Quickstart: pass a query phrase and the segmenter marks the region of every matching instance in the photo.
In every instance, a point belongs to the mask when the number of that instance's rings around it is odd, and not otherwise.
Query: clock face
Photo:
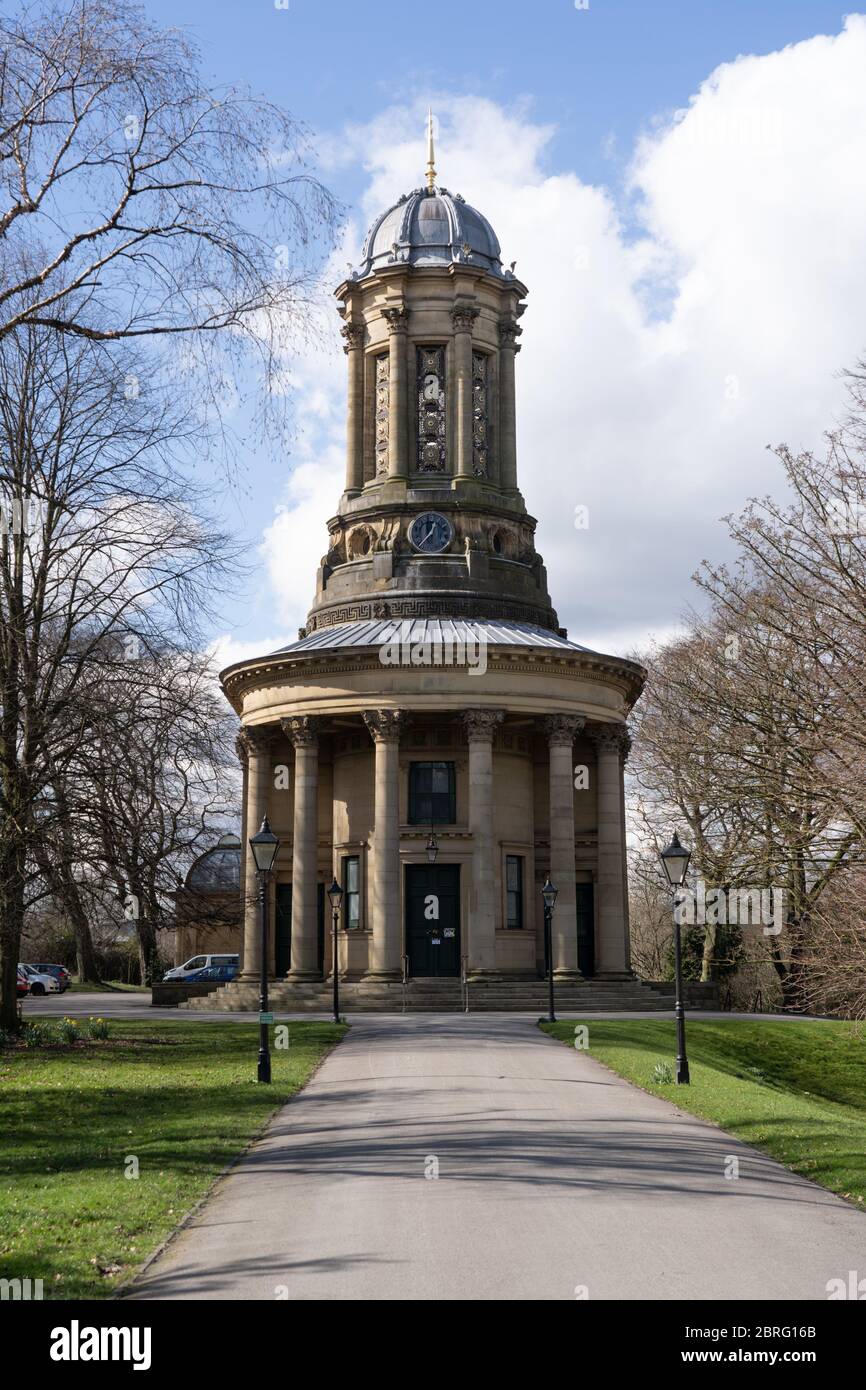
[[[429,511],[418,516],[412,523],[409,529],[409,538],[412,545],[418,550],[424,553],[440,553],[448,547],[453,537],[453,529],[449,521],[439,513]]]

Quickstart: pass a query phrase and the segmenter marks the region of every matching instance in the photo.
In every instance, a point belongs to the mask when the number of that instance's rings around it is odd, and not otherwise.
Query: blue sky
[[[530,293],[519,386],[522,479],[562,618],[578,641],[621,647],[674,627],[698,560],[725,547],[719,515],[744,503],[755,469],[746,455],[774,439],[815,444],[841,398],[835,373],[866,345],[862,295],[832,266],[825,285],[833,310],[804,323],[799,355],[770,368],[780,351],[748,322],[757,284],[767,292],[761,322],[786,318],[784,352],[821,289],[821,279],[793,310],[775,252],[773,228],[787,241],[792,198],[800,239],[791,272],[802,284],[812,247],[827,246],[824,223],[813,223],[814,203],[835,203],[833,229],[842,217],[841,255],[865,230],[859,198],[840,169],[829,186],[824,173],[858,109],[854,86],[859,54],[816,42],[815,35],[839,36],[845,10],[821,0],[678,0],[591,0],[587,11],[566,0],[526,4],[440,0],[434,5],[293,0],[282,10],[271,1],[149,0],[147,11],[157,22],[186,26],[201,44],[204,74],[216,82],[245,81],[310,124],[323,154],[322,177],[352,211],[350,239],[334,268],[357,255],[371,212],[420,180],[424,164],[419,114],[429,100],[444,116],[440,177],[493,217],[505,254],[518,247]],[[269,532],[253,584],[263,585],[260,606],[241,598],[223,614],[228,654],[291,637],[313,588],[315,560],[325,547],[324,521],[339,494],[342,364],[335,345],[325,370],[297,367],[300,446],[290,459],[256,455],[257,486],[232,515],[256,554],[277,505],[283,519]],[[552,241],[594,248],[592,286],[574,283],[574,306],[592,334],[591,357],[579,330],[557,350],[579,358],[587,392],[554,422],[538,364],[553,349],[556,288],[544,279],[544,223],[531,227],[526,199],[549,204]],[[701,98],[711,129],[707,158],[694,162],[673,121],[724,63],[734,65],[720,87]],[[665,533],[652,496],[667,460],[688,494],[683,530]],[[569,510],[589,498],[599,521],[594,534],[577,540],[557,520],[563,483]],[[485,124],[492,113],[513,122],[515,202],[507,201],[509,148]],[[741,118],[717,113],[754,110],[772,90],[768,130],[743,138]],[[704,206],[718,198],[721,233],[704,224],[686,196],[690,184]],[[662,546],[655,584],[634,583],[634,569]],[[317,524],[319,534],[281,571],[281,556]],[[600,484],[618,471],[635,513]],[[697,394],[718,377],[709,391],[702,419],[682,422]],[[799,105],[810,108],[816,143],[795,131]],[[742,289],[744,314],[733,329],[722,311]],[[634,487],[627,469],[635,448],[647,452]],[[418,131],[417,171],[405,157],[409,132]],[[299,485],[304,473],[318,467],[324,487]],[[669,322],[653,329],[652,311],[661,305]],[[706,425],[714,441],[708,456],[700,440]],[[733,199],[744,216],[725,222]],[[816,145],[799,168],[802,144]],[[825,115],[825,92],[838,109]],[[450,166],[464,171],[455,186]],[[573,228],[562,242],[562,219]],[[718,361],[705,345],[719,343]]]

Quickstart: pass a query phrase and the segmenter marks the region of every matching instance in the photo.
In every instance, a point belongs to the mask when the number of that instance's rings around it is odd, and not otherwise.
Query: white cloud
[[[436,102],[441,127],[436,159],[441,181],[487,214],[530,293],[518,366],[520,481],[530,509],[539,519],[538,546],[546,561],[554,602],[576,641],[620,651],[652,632],[668,631],[692,596],[688,578],[703,556],[718,558],[727,548],[719,517],[756,493],[780,488],[779,467],[763,446],[783,439],[793,446],[820,447],[821,433],[841,412],[845,398],[838,374],[866,349],[866,283],[861,252],[866,242],[866,19],[853,15],[837,37],[817,37],[765,56],[741,58],[714,71],[688,105],[639,141],[624,191],[588,186],[573,172],[547,169],[548,128],[534,124],[526,106],[505,110],[483,98],[443,96]],[[331,347],[292,365],[304,429],[282,508],[263,540],[281,625],[291,630],[305,617],[343,477],[345,372],[335,316]],[[333,143],[343,157],[365,163],[370,173],[362,209],[364,222],[422,180],[424,108],[391,108]],[[574,529],[573,508],[582,503],[590,508],[589,530]],[[344,277],[346,250],[335,257],[333,283]],[[360,255],[361,230],[355,229],[354,258]]]

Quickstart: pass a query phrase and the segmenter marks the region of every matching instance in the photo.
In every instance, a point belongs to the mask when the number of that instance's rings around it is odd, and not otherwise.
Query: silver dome
[[[360,268],[353,272],[352,279],[362,279],[380,269],[406,264],[417,266],[446,266],[456,263],[477,267],[499,277],[512,278],[510,271],[503,272],[498,239],[489,222],[460,196],[443,188],[415,189],[381,215],[373,224],[366,239]]]

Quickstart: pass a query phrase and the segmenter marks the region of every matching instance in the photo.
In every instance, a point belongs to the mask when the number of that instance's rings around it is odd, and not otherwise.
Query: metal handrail
[[[461,956],[461,993],[464,1013],[470,1013],[469,1000],[468,961],[468,956]]]
[[[405,1014],[407,1007],[407,1000],[409,973],[409,956],[404,954],[401,958],[402,970],[402,1012]]]

